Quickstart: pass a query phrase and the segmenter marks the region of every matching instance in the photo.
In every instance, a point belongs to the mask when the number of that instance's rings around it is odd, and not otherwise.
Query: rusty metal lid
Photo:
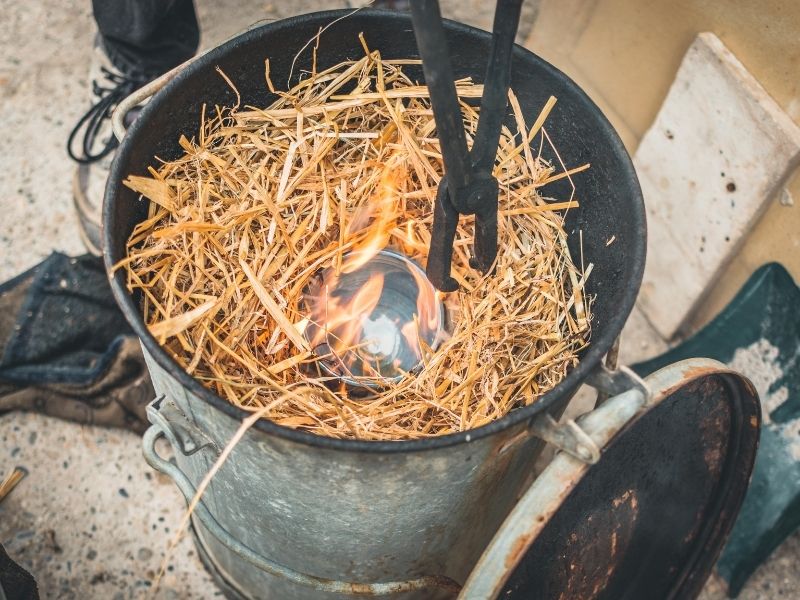
[[[737,515],[749,481],[758,443],[760,408],[757,393],[747,379],[713,360],[691,359],[664,368],[646,379],[652,397],[646,399],[635,389],[615,397],[577,422],[602,450],[598,463],[589,465],[563,453],[557,455],[522,498],[485,551],[463,589],[460,598],[551,599],[695,598],[711,571]]]

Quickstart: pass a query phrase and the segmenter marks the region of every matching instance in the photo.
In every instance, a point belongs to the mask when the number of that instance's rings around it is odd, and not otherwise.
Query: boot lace
[[[99,82],[95,79],[92,83],[93,92],[99,99],[79,120],[69,135],[67,149],[69,156],[78,163],[87,164],[95,162],[103,158],[113,151],[118,145],[118,141],[112,133],[97,152],[92,151],[105,120],[110,119],[112,112],[120,101],[145,84],[150,79],[142,77],[122,75],[101,67],[103,80]],[[82,138],[80,152],[75,152],[75,144],[81,134]]]

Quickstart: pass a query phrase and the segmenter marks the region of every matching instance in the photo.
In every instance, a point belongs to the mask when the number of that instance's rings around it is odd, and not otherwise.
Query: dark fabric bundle
[[[154,395],[138,341],[114,302],[101,259],[89,255],[73,258],[54,252],[40,264],[0,286],[0,413],[16,409],[31,410],[83,423],[126,427],[141,432],[146,427],[145,408]]]
[[[0,596],[6,600],[38,600],[39,596],[37,586],[31,574],[21,567],[11,559],[5,551],[2,545],[0,545]]]

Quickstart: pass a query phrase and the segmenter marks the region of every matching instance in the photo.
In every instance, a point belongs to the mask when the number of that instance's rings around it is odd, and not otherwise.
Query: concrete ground
[[[148,468],[141,456],[140,437],[127,432],[75,425],[33,414],[14,413],[0,417],[0,477],[17,464],[26,467],[31,474],[0,505],[0,540],[10,554],[36,576],[43,598],[99,598],[120,599],[152,596],[153,580],[164,562],[166,567],[156,598],[211,598],[219,596],[187,538],[180,542],[168,562],[163,559],[185,507],[174,485]],[[0,230],[0,282],[40,261],[54,249],[74,255],[83,252],[71,207],[70,183],[73,167],[65,155],[64,144],[71,127],[84,108],[88,87],[86,76],[93,32],[89,1],[42,0],[26,3],[0,0],[0,111],[6,142],[6,167],[0,171],[0,205],[5,222]],[[255,21],[326,8],[349,6],[345,1],[297,0],[291,3],[253,2],[249,0],[198,0],[204,46],[213,45]],[[756,573],[740,597],[748,600],[798,597],[797,559],[800,555],[800,537],[795,535]],[[624,341],[621,360],[629,363],[658,353],[665,347],[637,312],[633,315]],[[475,0],[442,1],[446,14],[488,29],[491,23],[492,3]],[[535,14],[536,2],[528,2],[520,36],[523,40]],[[705,600],[725,597],[712,580],[703,595]]]

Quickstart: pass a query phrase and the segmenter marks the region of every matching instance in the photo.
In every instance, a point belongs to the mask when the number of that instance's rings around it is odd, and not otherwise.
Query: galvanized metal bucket
[[[600,363],[623,327],[640,286],[645,253],[645,219],[640,189],[631,162],[619,138],[594,103],[567,77],[531,52],[515,48],[512,85],[525,112],[534,118],[551,94],[560,100],[549,117],[549,133],[567,164],[593,164],[577,186],[582,205],[568,214],[571,250],[578,257],[580,236],[584,261],[595,265],[586,289],[594,296],[592,344],[563,382],[537,402],[476,430],[419,441],[375,442],[330,439],[259,421],[243,438],[211,482],[192,520],[202,553],[233,595],[256,598],[348,598],[369,595],[415,598],[452,597],[533,476],[533,464],[546,438],[587,461],[597,458],[597,447],[575,427],[554,422],[578,387],[588,382],[611,394],[642,384],[629,371],[607,372]],[[147,206],[120,182],[130,174],[144,173],[155,155],[167,158],[179,155],[178,137],[195,133],[202,104],[232,105],[236,99],[214,69],[219,66],[237,85],[244,104],[265,105],[271,98],[263,83],[263,60],[269,55],[273,79],[285,80],[302,45],[327,26],[317,53],[320,68],[360,55],[359,33],[386,58],[418,54],[407,14],[365,10],[341,20],[346,11],[316,13],[273,23],[244,33],[148,86],[121,106],[115,120],[117,133],[124,136],[111,170],[104,206],[104,254],[115,297],[142,342],[158,397],[149,410],[153,425],[144,437],[145,456],[153,467],[171,476],[188,500],[246,414],[203,387],[166,354],[143,324],[137,298],[127,292],[123,273],[111,269],[125,254],[125,243],[134,226],[146,217]],[[446,25],[456,76],[481,80],[491,35],[450,21]],[[121,113],[155,92],[127,134],[121,126]],[[159,458],[154,443],[163,436],[173,445],[175,463]],[[312,58],[301,52],[293,71],[298,74]],[[560,181],[549,192],[561,196]]]

